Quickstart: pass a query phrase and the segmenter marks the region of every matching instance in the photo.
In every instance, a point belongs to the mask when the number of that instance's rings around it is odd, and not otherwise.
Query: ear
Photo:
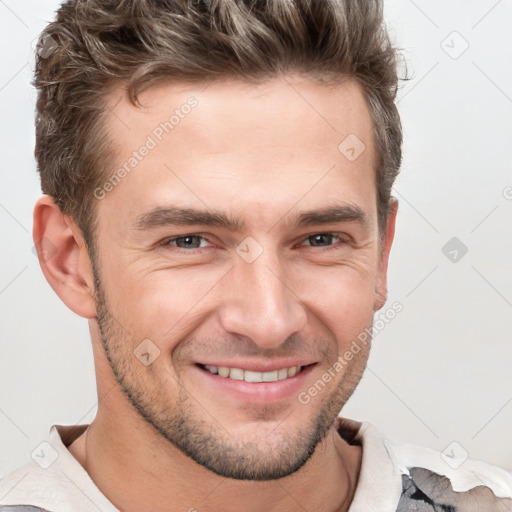
[[[374,307],[374,311],[381,309],[384,305],[387,299],[387,275],[389,256],[395,232],[396,217],[398,209],[398,200],[392,196],[389,203],[389,213],[385,232],[382,239],[382,244],[379,253],[379,262],[377,274]]]
[[[63,214],[50,196],[44,195],[36,203],[33,215],[33,238],[42,271],[50,285],[61,299],[72,311],[81,316],[89,319],[96,317],[96,310],[94,300],[94,284],[92,267],[86,245],[81,232],[68,215]]]

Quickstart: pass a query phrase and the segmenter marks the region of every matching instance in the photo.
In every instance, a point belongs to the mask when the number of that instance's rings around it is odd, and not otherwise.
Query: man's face
[[[134,108],[120,92],[111,96],[113,112],[106,125],[126,174],[122,173],[98,203],[97,260],[96,264],[98,324],[114,375],[141,418],[198,463],[223,476],[241,479],[274,479],[293,473],[308,460],[361,378],[368,356],[368,344],[352,359],[332,368],[361,332],[372,325],[374,310],[381,306],[385,270],[380,253],[376,205],[375,150],[369,113],[360,88],[352,82],[332,88],[292,76],[255,86],[237,82],[163,85],[149,89],[139,97],[145,108]],[[306,403],[298,398],[316,384],[319,391]],[[340,208],[322,217],[310,214],[329,208]],[[222,375],[211,373],[204,365],[220,366]],[[305,367],[295,375],[284,370],[296,366]],[[276,382],[245,382],[252,379],[272,381]],[[198,219],[192,210],[204,213]]]

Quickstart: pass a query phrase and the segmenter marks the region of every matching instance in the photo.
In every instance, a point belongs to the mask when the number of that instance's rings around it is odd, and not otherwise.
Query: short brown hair
[[[336,83],[351,77],[361,84],[368,103],[377,144],[377,205],[380,234],[385,231],[392,185],[400,169],[402,136],[400,119],[394,102],[398,85],[398,51],[391,43],[383,21],[383,5],[378,0],[70,0],[58,10],[56,20],[48,25],[40,37],[34,83],[38,90],[35,154],[43,192],[52,196],[60,209],[74,220],[82,231],[90,252],[94,251],[95,199],[93,192],[113,170],[115,155],[103,128],[106,111],[105,100],[113,85],[125,84],[131,101],[136,106],[138,93],[162,79],[171,80],[209,81],[221,78],[262,81],[289,72],[297,72],[315,81]]]

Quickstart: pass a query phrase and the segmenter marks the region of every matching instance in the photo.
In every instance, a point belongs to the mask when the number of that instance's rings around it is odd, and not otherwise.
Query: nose
[[[302,329],[306,323],[307,317],[305,307],[301,302],[277,257],[271,255],[269,251],[264,251],[254,262],[248,263],[241,258],[236,258],[235,264],[224,283],[223,298],[224,303],[221,309],[220,320],[223,329],[230,333],[247,337],[262,348],[276,348],[288,338]]]

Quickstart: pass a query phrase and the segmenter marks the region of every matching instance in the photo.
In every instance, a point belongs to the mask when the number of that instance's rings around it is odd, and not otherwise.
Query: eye
[[[190,253],[201,253],[199,249],[209,247],[209,245],[202,245],[202,243],[210,244],[210,242],[203,236],[196,234],[187,234],[166,239],[162,243],[163,246],[170,246],[182,250],[177,252]],[[340,235],[332,233],[317,233],[307,237],[304,244],[313,247],[325,247],[325,250],[334,249],[338,247],[338,242],[343,243],[344,241]]]
[[[185,249],[184,253],[185,252],[191,252],[185,250],[190,249],[198,249],[202,247],[208,247],[206,246],[201,246],[201,241],[209,242],[205,238],[199,235],[189,234],[188,235],[184,235],[170,238],[163,241],[161,245],[168,246],[172,246],[176,247],[180,249]]]
[[[322,247],[326,246],[330,249],[333,244],[333,239],[335,244],[337,242],[344,242],[339,236],[333,233],[316,233],[318,234],[311,235],[306,238],[306,241],[308,241],[311,243],[307,244],[313,247]]]

